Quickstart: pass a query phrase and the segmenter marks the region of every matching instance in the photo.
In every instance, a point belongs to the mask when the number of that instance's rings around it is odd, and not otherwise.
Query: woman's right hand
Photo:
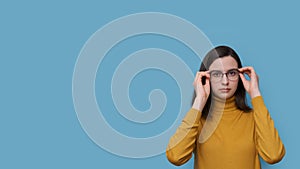
[[[200,71],[202,72],[197,72],[196,76],[194,80],[193,85],[195,90],[196,96],[193,104],[193,108],[197,109],[202,111],[202,110],[204,106],[205,105],[210,93],[210,81],[209,83],[210,74],[207,72],[209,71]],[[205,83],[203,86],[202,81],[202,77],[205,77]]]

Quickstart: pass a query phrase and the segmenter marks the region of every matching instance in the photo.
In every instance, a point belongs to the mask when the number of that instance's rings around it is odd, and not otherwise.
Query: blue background
[[[298,134],[299,124],[298,101],[299,89],[298,85],[299,51],[299,4],[295,1],[276,2],[272,1],[249,1],[243,2],[230,0],[224,1],[174,1],[170,0],[160,1],[156,0],[148,1],[135,0],[127,1],[37,1],[30,0],[26,1],[0,1],[0,68],[1,72],[0,141],[0,168],[146,168],[177,168],[168,162],[164,154],[154,157],[142,159],[131,159],[114,155],[100,148],[90,140],[81,127],[74,110],[72,98],[72,77],[75,63],[81,49],[89,37],[97,30],[114,19],[130,14],[141,12],[161,12],[173,14],[190,21],[205,33],[214,45],[226,44],[235,48],[241,57],[244,64],[254,66],[260,77],[260,85],[263,96],[286,148],[287,152],[285,158],[279,163],[275,165],[270,165],[263,163],[263,168],[282,169],[298,168],[297,162],[300,142]],[[141,110],[147,108],[147,102],[132,99]],[[126,134],[144,138],[143,131],[133,131]],[[128,129],[118,126],[117,122],[110,122],[124,132],[132,131],[129,124]],[[193,164],[191,159],[188,163],[178,168],[192,168]],[[195,72],[200,63],[193,62],[189,64]],[[167,97],[178,97],[175,92]],[[157,131],[163,130],[167,126],[162,125]],[[142,81],[143,77],[139,76],[135,81]],[[138,43],[132,40],[133,46]]]

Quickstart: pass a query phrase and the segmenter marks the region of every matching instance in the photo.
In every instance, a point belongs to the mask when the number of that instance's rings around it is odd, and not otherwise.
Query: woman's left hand
[[[261,95],[259,90],[259,86],[258,82],[259,80],[258,76],[255,71],[253,67],[244,67],[239,69],[240,72],[239,75],[242,81],[246,91],[248,92],[251,98],[253,98]],[[244,73],[248,75],[250,78],[250,80],[247,80],[245,77]]]

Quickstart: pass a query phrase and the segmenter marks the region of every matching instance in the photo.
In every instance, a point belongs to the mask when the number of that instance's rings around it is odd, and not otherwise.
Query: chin
[[[218,93],[220,94],[215,94],[215,98],[216,97],[220,99],[225,100],[230,98],[234,95],[230,93]]]

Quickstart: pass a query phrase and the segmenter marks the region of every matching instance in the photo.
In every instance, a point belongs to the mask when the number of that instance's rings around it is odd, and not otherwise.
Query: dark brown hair
[[[207,71],[210,66],[216,59],[221,58],[228,56],[229,56],[235,59],[238,65],[238,69],[242,67],[241,61],[237,53],[231,48],[227,46],[218,46],[208,52],[204,58],[201,64],[199,71]],[[252,109],[247,105],[246,100],[246,92],[241,80],[240,78],[239,80],[237,88],[237,89],[234,95],[235,95],[235,102],[237,106],[237,108],[246,112],[248,112]],[[202,118],[207,118],[210,109],[211,101],[211,92],[204,107],[202,111]],[[192,103],[194,102],[196,95],[194,91],[194,97],[193,95]]]

